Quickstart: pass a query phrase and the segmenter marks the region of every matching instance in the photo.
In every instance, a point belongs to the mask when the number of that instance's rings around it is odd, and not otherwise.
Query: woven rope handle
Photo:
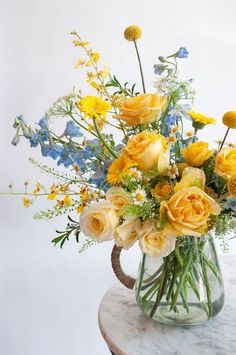
[[[119,247],[115,244],[112,251],[111,258],[112,267],[115,274],[118,280],[125,286],[129,289],[133,289],[136,281],[135,278],[132,277],[126,274],[123,270],[120,263],[120,255],[123,248],[121,247]]]

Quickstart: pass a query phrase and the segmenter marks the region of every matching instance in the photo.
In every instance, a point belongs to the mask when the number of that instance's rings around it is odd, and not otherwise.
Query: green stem
[[[190,255],[186,264],[183,269],[183,272],[180,278],[180,280],[174,296],[173,301],[170,308],[170,311],[173,310],[176,305],[178,298],[184,282],[189,269],[192,261],[192,255]]]
[[[144,78],[142,67],[140,56],[137,44],[137,43],[134,39],[133,43],[134,41],[134,44],[138,60],[139,66],[141,76],[143,91],[145,94],[146,92]]]
[[[163,295],[166,284],[167,279],[168,275],[168,271],[167,260],[169,259],[166,259],[164,263],[164,268],[162,273],[161,278],[157,295],[155,304],[154,305],[150,313],[150,316],[152,319],[161,301],[161,299]]]
[[[204,283],[206,290],[207,296],[207,300],[209,312],[209,314],[208,318],[210,318],[212,315],[212,304],[211,293],[211,289],[209,284],[209,280],[208,277],[205,263],[203,259],[202,258],[201,263],[203,274]]]
[[[93,118],[93,121],[94,127],[98,136],[98,137],[102,143],[107,149],[114,158],[117,158],[118,157],[111,147],[106,143],[97,125],[97,123],[95,118]]]
[[[142,262],[141,266],[140,277],[139,281],[138,290],[137,296],[138,298],[140,293],[143,280],[143,278],[145,270],[145,266],[146,254],[143,254]]]
[[[223,147],[228,134],[230,129],[230,127],[228,127],[222,142],[219,149],[218,154],[220,152]]]

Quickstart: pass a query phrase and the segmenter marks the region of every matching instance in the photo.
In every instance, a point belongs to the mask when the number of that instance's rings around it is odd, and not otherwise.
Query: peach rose
[[[151,219],[147,219],[144,223],[142,228],[140,229],[139,234],[140,235],[139,240],[140,248],[142,249],[143,253],[147,254],[153,257],[165,257],[171,253],[175,248],[175,240],[176,240],[175,236],[171,235],[165,235],[163,231],[157,230],[157,229],[154,223]]]
[[[190,188],[185,188],[177,192],[171,197],[169,201],[162,201],[160,209],[161,219],[164,226],[164,233],[168,235],[185,236],[200,236],[208,231],[208,222],[210,215],[216,215],[220,214],[221,208],[218,203],[214,200],[202,190],[197,187],[188,187]]]
[[[229,179],[231,177],[235,174],[236,174],[236,148],[224,148],[217,154],[215,162],[215,167],[214,172],[220,176],[225,179]]]
[[[190,144],[187,148],[186,146],[182,151],[182,155],[186,163],[192,166],[197,167],[201,167],[204,163],[207,160],[214,154],[214,150],[210,150],[208,149],[209,145],[208,143],[201,141]]]
[[[112,204],[117,210],[121,210],[124,206],[129,204],[131,201],[130,197],[129,197],[124,189],[120,187],[112,187],[108,189],[106,193],[106,200],[107,200],[112,203]]]
[[[114,236],[116,245],[121,246],[125,249],[129,249],[138,239],[139,235],[138,234],[138,230],[141,226],[141,222],[139,218],[129,216],[121,225],[116,228]]]
[[[146,171],[157,167],[160,174],[165,174],[169,166],[169,149],[165,138],[156,131],[150,132],[146,130],[131,138],[128,142],[126,148],[124,148],[123,152],[128,155],[131,159],[137,163],[139,168]]]
[[[101,201],[99,202],[93,203],[87,206],[82,212],[80,216],[80,221],[81,231],[86,235],[99,242],[111,240],[113,236],[115,228],[119,225],[119,219],[117,215],[114,206],[110,202],[106,201]]]
[[[130,97],[123,102],[120,108],[120,114],[113,117],[125,121],[127,125],[133,126],[150,123],[157,121],[166,108],[167,102],[167,96],[160,96],[156,94],[152,94],[144,93],[146,94],[141,94],[134,97]]]

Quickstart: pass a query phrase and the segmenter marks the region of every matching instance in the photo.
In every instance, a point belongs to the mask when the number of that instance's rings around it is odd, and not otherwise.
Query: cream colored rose
[[[157,229],[153,221],[154,220],[149,219],[148,220],[144,222],[143,226],[140,230],[139,233],[139,238],[140,248],[142,249],[143,253],[147,254],[153,257],[165,257],[171,253],[175,248],[175,242],[176,238],[175,235],[165,235],[163,231],[161,230],[157,230]]]
[[[204,171],[202,169],[191,167],[186,167],[183,171],[181,180],[179,181],[181,182],[177,182],[174,189],[175,191],[176,192],[189,187],[196,186],[203,190],[204,190],[205,186],[206,179]]]
[[[225,179],[228,179],[235,174],[236,174],[236,149],[234,148],[224,148],[217,154],[215,162],[215,167],[214,172],[220,176]]]
[[[80,221],[81,231],[86,235],[99,242],[111,240],[113,237],[115,227],[117,227],[119,223],[119,218],[116,213],[114,206],[108,201],[101,201],[89,205],[83,210],[80,216]]]
[[[200,236],[208,231],[208,221],[210,216],[220,214],[221,210],[220,205],[201,189],[197,187],[188,187],[190,188],[185,188],[177,192],[167,201],[162,201],[160,209],[161,220],[164,225],[164,231],[166,235],[187,236]]]
[[[130,198],[124,189],[120,187],[114,187],[116,186],[109,188],[106,193],[106,199],[110,202],[111,202],[114,207],[118,210],[120,211],[124,206],[129,204],[131,200],[130,199]]]
[[[124,154],[127,154],[131,159],[137,163],[139,168],[146,171],[157,167],[160,174],[165,174],[169,166],[169,148],[167,144],[166,139],[155,131],[150,132],[146,130],[131,138],[128,142],[127,147],[123,149]]]
[[[141,222],[139,218],[129,216],[121,225],[116,228],[114,236],[116,245],[123,247],[124,249],[128,249],[135,243],[139,236],[138,232],[141,225]]]

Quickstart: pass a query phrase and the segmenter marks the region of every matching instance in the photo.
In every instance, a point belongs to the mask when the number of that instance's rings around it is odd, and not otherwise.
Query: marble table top
[[[224,279],[226,298],[224,308],[216,317],[205,323],[200,325],[179,327],[163,325],[152,320],[143,314],[136,304],[134,290],[129,290],[119,283],[111,287],[105,295],[100,305],[99,312],[99,324],[101,332],[110,349],[117,355],[200,355],[223,355],[236,354],[236,256],[225,256],[220,258],[222,272]]]

